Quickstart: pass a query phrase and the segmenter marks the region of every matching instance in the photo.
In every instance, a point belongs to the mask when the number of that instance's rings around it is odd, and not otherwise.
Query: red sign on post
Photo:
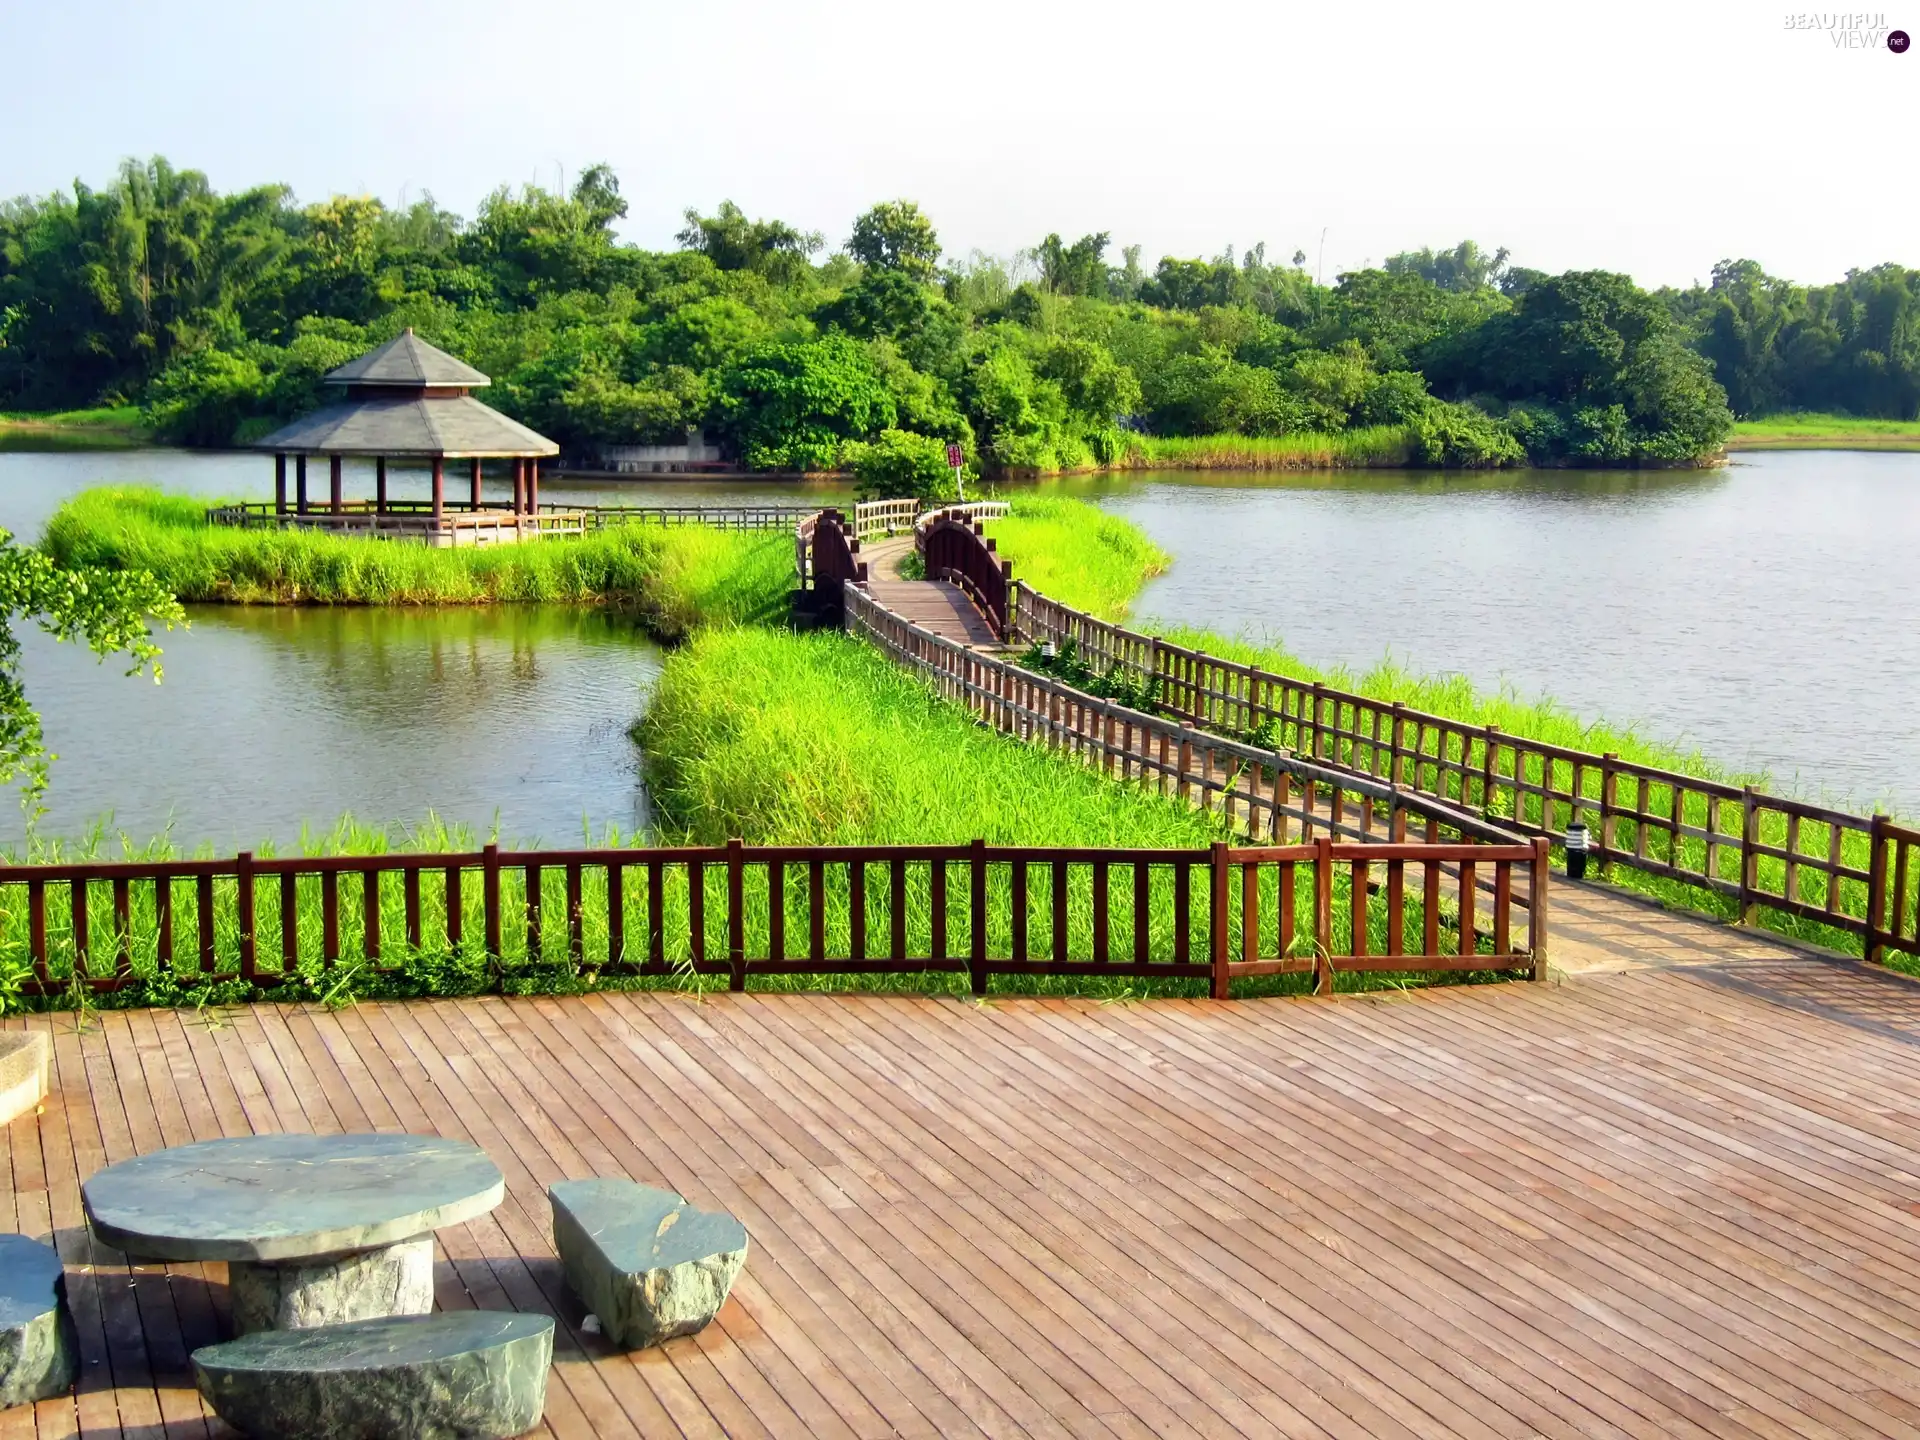
[[[964,456],[962,448],[958,443],[950,443],[947,447],[947,463],[950,468],[957,469],[962,468],[964,461]]]

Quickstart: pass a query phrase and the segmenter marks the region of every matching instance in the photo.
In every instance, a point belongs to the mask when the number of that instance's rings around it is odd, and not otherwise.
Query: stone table
[[[428,1313],[433,1307],[431,1231],[487,1213],[503,1199],[505,1183],[497,1167],[474,1145],[441,1137],[399,1134],[269,1135],[201,1142],[155,1152],[107,1167],[82,1185],[83,1204],[96,1237],[133,1258],[173,1262],[226,1261],[235,1334],[310,1327],[385,1316]]]

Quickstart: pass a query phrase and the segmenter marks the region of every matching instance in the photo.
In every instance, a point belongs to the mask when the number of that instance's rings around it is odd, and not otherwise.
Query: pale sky
[[[106,181],[121,156],[160,153],[227,189],[281,179],[307,201],[338,192],[434,197],[467,216],[497,183],[555,182],[602,158],[615,166],[631,205],[625,238],[669,248],[683,209],[724,200],[844,240],[853,216],[877,199],[911,196],[934,218],[948,252],[1010,252],[1047,234],[1110,230],[1114,249],[1139,242],[1146,261],[1268,242],[1269,258],[1323,251],[1327,278],[1399,250],[1474,238],[1538,269],[1624,269],[1646,285],[1690,283],[1723,257],[1746,256],[1802,282],[1889,260],[1920,267],[1920,52],[1837,46],[1830,31],[1786,29],[1784,8],[1749,4],[1168,4],[985,0],[933,7],[904,0],[549,0],[328,4],[0,0],[0,196]],[[1910,8],[1863,12],[1920,35],[1920,0],[1894,0]]]

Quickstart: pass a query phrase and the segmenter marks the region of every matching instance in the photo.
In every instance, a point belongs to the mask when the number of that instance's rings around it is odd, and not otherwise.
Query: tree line
[[[0,408],[43,410],[137,402],[164,438],[188,444],[232,444],[320,403],[325,372],[406,326],[493,375],[490,402],[578,452],[599,443],[668,443],[703,425],[746,465],[774,470],[853,466],[906,489],[944,476],[943,445],[957,439],[988,469],[1050,471],[1114,462],[1137,434],[1257,436],[1403,426],[1419,459],[1443,465],[1683,463],[1713,452],[1736,414],[1800,405],[1911,418],[1920,406],[1920,274],[1885,265],[1826,288],[1796,288],[1743,261],[1717,267],[1709,286],[1650,294],[1612,272],[1537,273],[1468,242],[1315,282],[1300,255],[1269,261],[1264,247],[1143,266],[1138,246],[1112,254],[1109,235],[1049,236],[1016,258],[946,257],[932,222],[910,200],[883,202],[856,219],[843,243],[723,204],[707,215],[690,209],[673,251],[623,245],[612,229],[627,210],[614,172],[594,165],[566,192],[498,189],[466,220],[425,197],[403,208],[345,195],[304,206],[278,184],[222,195],[199,173],[156,160],[125,163],[111,184],[0,205]]]

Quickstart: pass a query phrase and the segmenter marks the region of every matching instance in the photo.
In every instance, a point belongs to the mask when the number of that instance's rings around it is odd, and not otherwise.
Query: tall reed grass
[[[986,529],[1003,557],[1012,561],[1017,580],[1049,596],[1110,621],[1121,621],[1146,580],[1163,572],[1171,560],[1140,528],[1087,502],[1069,497],[1016,497],[1010,516],[987,522]]]
[[[623,526],[569,538],[514,545],[450,549],[305,531],[251,530],[207,524],[204,500],[135,487],[105,487],[85,491],[62,506],[49,522],[41,544],[62,564],[150,570],[182,601],[251,604],[405,605],[531,602],[613,603],[634,607],[662,638],[680,639],[699,621],[771,621],[783,615],[792,583],[792,538],[782,532],[726,532],[698,527]]]
[[[1187,437],[1139,436],[1115,468],[1221,469],[1245,470],[1386,467],[1404,467],[1413,464],[1414,444],[1408,427],[1387,425],[1324,433],[1301,433],[1270,437],[1227,435]]]

